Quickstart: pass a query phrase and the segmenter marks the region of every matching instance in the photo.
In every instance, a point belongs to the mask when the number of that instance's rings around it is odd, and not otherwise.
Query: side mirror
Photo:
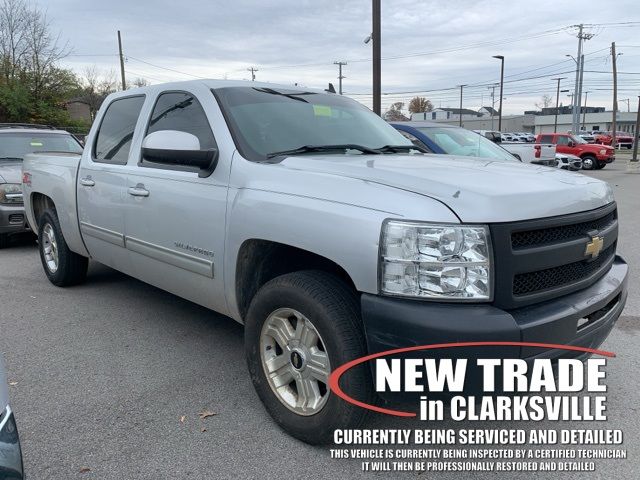
[[[575,147],[575,142],[571,141],[569,141],[568,144],[569,147]]]
[[[218,160],[218,149],[201,150],[199,140],[196,136],[186,132],[171,130],[162,130],[151,133],[144,138],[142,145],[142,159],[147,161],[166,165],[185,166],[199,168],[199,177],[207,177],[215,170]]]

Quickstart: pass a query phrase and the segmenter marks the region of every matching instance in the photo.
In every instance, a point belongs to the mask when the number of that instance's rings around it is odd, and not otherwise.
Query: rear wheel
[[[62,233],[56,212],[50,209],[44,212],[40,218],[39,225],[38,241],[41,260],[46,274],[48,278],[54,285],[62,287],[81,283],[85,280],[88,267],[88,259],[71,251],[68,247]]]
[[[583,160],[582,164],[582,168],[585,170],[591,170],[597,168],[597,160],[595,156],[591,155],[586,155],[581,159]]]
[[[248,366],[255,389],[268,411],[281,428],[296,438],[311,444],[324,444],[332,441],[333,431],[338,428],[356,428],[365,420],[366,410],[341,400],[329,389],[328,380],[331,370],[349,361],[366,355],[366,346],[359,316],[359,306],[356,296],[342,281],[332,275],[317,271],[302,271],[281,276],[265,284],[253,299],[247,315],[245,327],[245,350]],[[344,391],[354,398],[370,404],[372,396],[372,383],[368,366],[361,366],[351,370],[342,377],[340,384]]]

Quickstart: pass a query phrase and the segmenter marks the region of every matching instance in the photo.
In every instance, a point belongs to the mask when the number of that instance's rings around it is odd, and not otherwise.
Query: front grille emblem
[[[592,236],[590,242],[586,246],[585,253],[585,257],[590,255],[592,259],[597,258],[603,248],[604,244],[604,239],[599,236]]]

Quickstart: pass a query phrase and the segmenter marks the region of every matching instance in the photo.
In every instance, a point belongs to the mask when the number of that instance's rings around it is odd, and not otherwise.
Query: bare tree
[[[388,121],[405,121],[410,120],[401,112],[404,107],[404,102],[394,102],[390,107],[383,115],[383,118]]]
[[[553,105],[553,97],[547,94],[543,94],[541,98],[541,101],[534,104],[537,108],[541,109],[543,108],[547,108]]]
[[[116,91],[118,82],[116,73],[112,70],[105,72],[99,71],[94,65],[85,69],[81,80],[82,90],[79,100],[89,106],[90,113],[92,120],[97,112],[107,95]]]
[[[147,86],[150,84],[148,80],[144,78],[140,77],[136,77],[131,83],[131,85],[128,85],[128,88],[138,88]]]
[[[409,113],[416,113],[429,112],[433,110],[433,105],[429,100],[424,97],[416,96],[409,102],[408,109]]]
[[[2,55],[2,65],[3,75],[6,81],[14,78],[19,70],[26,64],[26,59],[28,55],[29,47],[27,36],[29,28],[29,14],[26,3],[22,0],[3,0],[0,4],[0,55]]]

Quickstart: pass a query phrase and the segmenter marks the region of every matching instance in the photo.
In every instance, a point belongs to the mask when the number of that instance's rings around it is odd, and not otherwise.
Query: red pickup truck
[[[633,145],[633,137],[627,133],[623,132],[616,132],[616,144],[619,148],[626,147],[627,149],[631,149]],[[599,144],[606,145],[611,145],[612,141],[612,132],[602,132],[601,134],[595,135],[595,142]]]
[[[546,133],[544,134],[538,134],[536,138],[536,143],[546,144],[549,143],[556,145],[556,152],[575,155],[581,158],[583,162],[583,169],[587,170],[604,168],[605,165],[615,160],[615,150],[611,146],[595,144],[590,144],[581,138],[570,134],[554,133]]]

